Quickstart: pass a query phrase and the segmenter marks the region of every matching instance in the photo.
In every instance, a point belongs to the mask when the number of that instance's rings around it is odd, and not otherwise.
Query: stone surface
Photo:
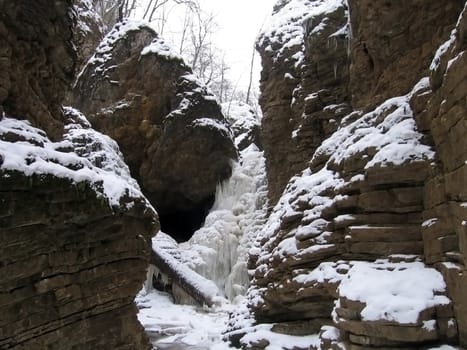
[[[467,218],[465,184],[467,177],[466,169],[467,149],[465,134],[467,127],[467,58],[465,54],[467,29],[467,9],[464,7],[453,33],[446,38],[445,50],[439,51],[433,61],[430,74],[431,90],[425,108],[421,108],[418,119],[432,137],[439,161],[433,174],[425,184],[425,209],[424,213],[425,225],[421,228],[424,238],[426,259],[432,263],[437,263],[447,282],[448,291],[454,302],[454,308],[459,330],[460,342],[463,347],[467,346],[467,322],[465,290],[466,286],[465,272],[467,260],[466,229]]]
[[[105,34],[105,27],[101,18],[94,9],[93,4],[91,0],[75,0],[74,3],[73,9],[76,16],[76,22],[73,33],[74,35],[73,42],[76,48],[77,58],[77,71],[80,71],[84,65],[94,53],[99,43],[103,38]]]
[[[92,129],[83,116],[74,110],[60,107],[73,77],[76,57],[72,47],[72,1],[0,1],[0,243],[0,349],[150,349],[145,333],[137,320],[134,299],[144,280],[150,252],[150,238],[159,228],[156,214],[131,177],[115,142]]]
[[[104,177],[116,176],[111,181],[114,186],[126,170],[113,160],[119,153],[111,153],[105,137],[83,125],[67,123],[66,142],[56,143],[55,159],[46,158],[52,144],[34,143],[40,139],[40,134],[26,133],[18,127],[0,133],[0,152],[6,161],[0,170],[0,201],[2,208],[0,219],[0,273],[2,277],[0,284],[0,349],[109,349],[149,349],[147,340],[136,316],[136,311],[133,301],[144,280],[150,252],[150,238],[158,229],[157,215],[144,197],[133,192],[129,183],[128,192],[114,204],[99,188],[109,186],[105,178],[100,179],[101,183],[79,178],[80,165],[73,162],[77,154],[94,172],[100,166],[107,171]],[[23,171],[13,168],[4,147],[21,156],[21,147],[30,146],[29,161],[33,167]],[[43,163],[49,163],[50,173],[40,168]],[[70,163],[59,163],[68,158]],[[21,141],[21,145],[16,146],[16,141]],[[33,164],[38,164],[36,173]],[[25,140],[24,135],[31,139]]]
[[[263,34],[258,45],[263,61],[261,104],[263,108],[262,134],[267,164],[271,205],[275,205],[256,243],[257,247],[249,262],[251,272],[250,307],[259,322],[278,322],[277,330],[291,333],[315,320],[328,324],[334,323],[336,338],[323,331],[319,334],[324,347],[332,349],[418,349],[429,343],[459,343],[466,346],[465,284],[466,182],[465,110],[466,98],[466,25],[464,1],[451,0],[440,3],[422,1],[402,2],[349,1],[349,26],[345,26],[347,13],[345,6],[337,10],[330,5],[324,14],[316,15],[322,1],[312,1],[302,17],[289,18],[286,28],[293,28],[286,36]],[[439,307],[422,311],[417,325],[383,321],[362,321],[361,313],[363,306],[348,300],[345,306],[333,308],[333,300],[344,303],[338,287],[353,260],[372,262],[377,259],[398,263],[422,261],[428,266],[435,266],[444,277],[451,302],[446,310]],[[280,1],[274,10],[278,11],[299,1]],[[402,145],[410,145],[414,154],[400,157],[404,153]],[[328,116],[334,124],[322,124]],[[294,37],[293,45],[283,38]],[[310,333],[317,333],[315,326],[310,326]],[[334,32],[340,33],[335,43]],[[400,118],[400,124],[390,122]],[[334,31],[326,32],[334,24]]]
[[[141,23],[126,22],[117,25],[101,42],[95,55],[85,67],[74,88],[72,103],[86,114],[95,128],[113,137],[118,143],[134,177],[139,181],[145,194],[156,207],[161,215],[170,215],[185,211],[186,216],[206,214],[212,202],[217,184],[230,176],[231,170],[230,162],[237,157],[230,130],[215,99],[196,79],[180,57],[173,53],[152,29]]]
[[[59,138],[63,131],[63,120],[60,108],[66,91],[74,75],[76,55],[71,43],[73,22],[71,18],[67,15],[71,4],[71,0],[62,0],[51,3],[46,0],[32,1],[22,0],[20,1],[1,1],[0,6],[0,104],[3,110],[12,117],[31,120],[37,126],[45,130],[53,138]]]
[[[262,149],[262,145],[260,131],[260,120],[252,107],[241,101],[231,101],[222,104],[222,109],[231,127],[234,137],[235,144],[238,150],[241,151],[253,144],[260,150]]]
[[[416,0],[409,3],[402,0],[377,3],[370,0],[361,1],[351,0],[349,4],[350,19],[352,31],[350,88],[352,92],[352,104],[354,108],[367,110],[389,98],[407,93],[421,77],[428,75],[428,68],[434,53],[448,35],[461,9],[464,2],[459,0],[455,1],[439,2]]]
[[[263,33],[258,42],[257,47],[262,59],[261,92],[260,102],[263,113],[261,134],[266,160],[269,194],[272,206],[278,200],[290,177],[300,172],[306,165],[320,143],[336,129],[340,119],[349,112],[349,95],[347,87],[349,77],[346,5],[343,3],[332,12],[317,14],[300,22],[295,18],[291,18],[289,22],[297,21],[299,26],[305,28],[296,32],[287,33],[284,38],[272,31]],[[273,16],[287,16],[287,2],[281,2],[275,7]],[[284,32],[289,31],[284,23]],[[290,37],[295,39],[289,43]]]

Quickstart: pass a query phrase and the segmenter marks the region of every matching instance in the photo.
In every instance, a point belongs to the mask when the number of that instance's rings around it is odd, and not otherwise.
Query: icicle
[[[149,265],[147,272],[146,279],[144,285],[144,291],[147,293],[151,292],[154,288],[153,287],[153,276],[155,272],[155,268],[156,269],[154,265]]]

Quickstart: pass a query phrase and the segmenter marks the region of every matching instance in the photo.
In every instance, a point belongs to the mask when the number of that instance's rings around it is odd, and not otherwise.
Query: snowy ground
[[[176,305],[168,294],[156,291],[147,285],[136,298],[136,303],[140,311],[138,316],[156,349],[172,349],[213,350],[232,349],[222,338],[228,327],[229,313],[244,308],[244,296],[248,283],[246,264],[249,249],[263,223],[266,212],[266,185],[263,153],[252,144],[240,152],[240,161],[233,165],[233,174],[228,181],[218,186],[215,203],[204,224],[187,243],[178,244],[167,235],[160,233],[153,239],[153,247],[180,273],[195,285],[205,284],[203,288],[208,290],[204,294],[224,295],[216,298],[216,305],[210,308],[190,305]],[[233,108],[229,116],[247,130],[255,117],[244,113],[243,109]],[[202,276],[207,279],[203,282]]]
[[[154,290],[147,292],[143,290],[136,298],[136,303],[139,309],[138,318],[148,334],[155,349],[166,350],[215,350],[236,349],[223,339],[223,333],[227,330],[228,314],[242,307],[243,300],[237,299],[238,303],[231,303],[227,300],[219,306],[208,308],[186,305],[175,305],[168,294]],[[247,333],[242,339],[242,344],[253,344],[266,338],[269,343],[265,350],[281,350],[285,348],[297,347],[314,349],[319,348],[319,342],[318,335],[304,336],[289,336],[272,332],[270,324],[263,324],[249,328]],[[447,348],[442,350],[452,350]]]
[[[214,350],[231,349],[227,342],[222,341],[222,333],[227,329],[228,312],[232,310],[235,306],[226,301],[222,305],[211,308],[205,308],[189,305],[177,305],[173,303],[170,295],[154,290],[147,293],[143,291],[137,296],[136,301],[139,311],[138,317],[145,329],[156,349],[161,349],[180,350],[184,349],[201,350]]]

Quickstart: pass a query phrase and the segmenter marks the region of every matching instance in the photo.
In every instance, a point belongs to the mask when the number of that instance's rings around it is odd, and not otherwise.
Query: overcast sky
[[[278,0],[198,0],[204,13],[214,15],[215,21],[218,25],[218,29],[215,34],[213,40],[218,48],[225,52],[225,60],[230,68],[228,77],[239,90],[246,90],[248,86],[249,74],[252,52],[255,40],[260,30],[268,21],[271,15],[273,7]],[[163,37],[170,42],[173,40],[178,43],[178,40],[173,38],[180,35],[181,29],[185,12],[183,7],[177,6],[173,6],[170,11],[169,22],[164,31]],[[260,56],[256,54],[255,59],[254,82],[255,86],[258,86],[260,71]],[[149,0],[139,0],[138,5],[137,12],[134,16],[141,18]],[[177,51],[176,44],[173,48]]]
[[[234,84],[239,80],[239,87],[246,89],[248,82],[249,70],[253,46],[256,37],[261,27],[271,14],[273,6],[278,0],[200,0],[202,8],[207,12],[213,12],[220,27],[215,38],[217,45],[226,52],[226,61],[231,66],[230,78]],[[256,57],[255,81],[259,80],[260,62],[258,54]]]
[[[230,68],[228,77],[234,85],[237,84],[239,90],[246,90],[248,85],[249,77],[249,71],[253,47],[256,38],[263,24],[267,22],[272,12],[272,9],[277,0],[199,0],[202,10],[207,14],[213,14],[218,27],[213,39],[217,47],[225,52],[225,59]],[[174,40],[179,41],[172,36],[178,36],[181,31],[180,26],[183,21],[184,13],[183,7],[173,6],[170,11],[169,22],[163,36],[169,41]],[[260,71],[260,57],[256,54],[255,61],[254,84],[258,86],[259,75]],[[138,10],[136,17],[142,17],[143,12],[148,0],[140,0]],[[177,46],[173,48],[177,51]]]

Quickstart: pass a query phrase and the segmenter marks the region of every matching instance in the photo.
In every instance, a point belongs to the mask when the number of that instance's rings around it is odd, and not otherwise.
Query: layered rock
[[[198,228],[211,205],[217,184],[231,175],[231,159],[236,159],[236,151],[229,128],[214,97],[196,79],[180,57],[173,52],[155,32],[143,23],[127,22],[117,25],[103,40],[94,55],[80,74],[74,89],[73,104],[83,110],[95,127],[113,137],[119,144],[133,174],[139,181],[146,195],[156,206],[162,217],[185,214],[187,224],[198,219],[197,226],[184,228],[189,231]]]
[[[465,301],[466,280],[465,275],[467,248],[465,239],[467,226],[466,186],[467,176],[467,146],[465,136],[467,129],[467,86],[466,82],[467,70],[465,51],[467,47],[467,6],[466,4],[449,39],[439,49],[431,64],[430,91],[417,97],[413,102],[420,109],[417,115],[419,127],[431,135],[438,157],[437,166],[424,186],[424,208],[423,217],[425,221],[422,229],[425,257],[426,261],[436,265],[443,273],[448,284],[448,290],[454,302],[454,308],[457,320],[461,345],[467,346],[467,305]]]
[[[23,118],[33,121],[35,125],[45,130],[52,138],[59,138],[63,131],[63,122],[60,108],[69,83],[73,76],[75,65],[75,54],[72,44],[72,31],[73,23],[69,14],[71,1],[65,0],[50,2],[45,0],[35,1],[21,0],[23,1],[1,1],[0,9],[0,104],[3,108],[0,112],[4,111],[12,117]]]
[[[98,45],[103,38],[105,33],[105,26],[102,20],[95,10],[91,0],[76,0],[74,3],[73,10],[76,17],[76,23],[74,29],[74,35],[73,42],[77,50],[76,51],[78,57],[77,62],[78,71],[82,68],[87,61],[94,53]]]
[[[132,179],[115,142],[91,129],[81,114],[68,109],[69,122],[62,142],[51,142],[42,130],[32,127],[29,123],[6,117],[0,123],[1,239],[2,280],[0,284],[1,324],[0,349],[50,348],[55,349],[109,349],[148,348],[147,341],[137,320],[133,301],[144,279],[150,251],[150,238],[157,230],[157,216]]]
[[[417,82],[420,78],[428,74],[427,70],[434,53],[452,28],[453,23],[457,17],[464,1],[430,2],[418,0],[408,3],[402,0],[385,2],[376,4],[372,1],[358,1],[348,0],[352,33],[351,54],[352,62],[350,67],[351,77],[352,104],[354,108],[366,110],[374,107],[389,98],[407,93]]]
[[[136,316],[134,298],[144,280],[150,252],[150,238],[158,229],[157,215],[131,176],[115,141],[93,130],[82,114],[70,108],[62,109],[61,104],[72,79],[76,58],[72,48],[72,7],[69,1],[30,1],[0,2],[1,87],[0,144],[0,273],[0,349],[149,349],[149,344]]]
[[[379,279],[389,280],[383,273],[385,266],[395,263],[396,269],[398,259],[421,259],[423,252],[421,229],[423,205],[423,184],[429,173],[434,152],[421,143],[424,136],[417,131],[409,101],[411,97],[428,85],[425,78],[410,95],[389,100],[375,110],[350,122],[347,117],[336,132],[319,147],[311,161],[310,168],[291,180],[282,197],[274,209],[260,241],[261,253],[250,262],[255,264],[254,280],[255,288],[250,291],[253,301],[252,306],[257,320],[264,322],[283,322],[286,332],[318,332],[322,325],[334,323],[353,344],[381,346],[416,346],[417,342],[440,340],[455,336],[455,330],[447,326],[453,318],[451,301],[447,301],[447,311],[443,314],[421,309],[418,318],[406,323],[395,318],[366,319],[359,314],[367,306],[359,299],[347,300],[340,289],[340,280],[353,277],[353,270],[343,263],[329,264],[329,262],[361,260],[372,262],[376,259],[383,259]],[[435,322],[443,331],[423,334],[424,322]],[[376,285],[379,277],[377,272],[370,283]],[[391,333],[391,322],[401,332]],[[343,307],[335,306],[334,299],[341,300]],[[445,286],[438,291],[446,294]],[[333,312],[337,315],[334,319],[330,317]]]
[[[455,25],[462,7],[459,1],[430,4],[423,2],[400,3],[350,2],[350,56],[344,63],[342,79],[331,95],[342,105],[344,117],[334,114],[335,125],[324,134],[323,124],[310,128],[309,139],[297,147],[299,155],[304,144],[312,154],[302,161],[303,172],[291,171],[294,162],[284,154],[276,156],[270,140],[284,136],[281,146],[292,152],[289,124],[310,121],[305,109],[296,121],[287,106],[305,105],[317,95],[298,94],[306,85],[329,88],[329,81],[302,75],[302,82],[279,81],[278,72],[294,74],[297,66],[310,66],[321,57],[307,56],[305,46],[302,50],[305,64],[290,65],[300,56],[300,48],[289,43],[304,42],[313,43],[313,36],[319,37],[343,4],[338,1],[296,1],[280,1],[275,10],[308,8],[283,27],[276,26],[275,38],[287,37],[287,41],[276,41],[262,52],[266,72],[262,73],[262,105],[266,111],[262,126],[270,183],[270,197],[274,202],[281,188],[280,181],[294,175],[288,182],[257,242],[257,248],[249,261],[253,279],[249,293],[251,309],[257,322],[276,323],[272,330],[289,334],[320,334],[321,345],[309,343],[312,348],[320,347],[324,349],[422,348],[425,344],[465,342],[464,310],[462,237],[465,233],[463,205],[465,152],[460,136],[463,132],[465,121],[463,108],[466,92],[463,80],[464,23],[462,15],[448,43],[442,45],[442,39]],[[331,107],[325,104],[317,108],[316,116],[324,115]],[[283,94],[281,102],[272,88],[276,91],[295,91],[294,96]],[[407,279],[416,284],[418,289],[427,291],[423,296],[412,293],[414,286]],[[431,79],[427,78],[430,62],[435,55]],[[267,51],[281,54],[269,60]],[[418,275],[430,276],[415,282]],[[302,14],[307,12],[312,14],[309,20]],[[327,36],[332,43],[333,37],[328,31]],[[411,277],[409,271],[418,271]],[[346,17],[343,9],[339,16]]]
[[[268,182],[271,204],[276,203],[290,178],[304,169],[315,150],[325,138],[335,131],[340,119],[349,112],[348,75],[348,32],[346,10],[346,1],[332,1],[328,3],[324,1],[281,1],[275,6],[270,29],[265,30],[256,44],[262,59],[261,92],[260,102],[263,112],[261,136],[266,159]]]

